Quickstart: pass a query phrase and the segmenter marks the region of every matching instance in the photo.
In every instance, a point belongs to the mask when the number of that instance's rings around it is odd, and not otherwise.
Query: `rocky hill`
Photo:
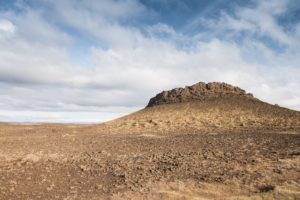
[[[225,83],[219,83],[215,82],[206,84],[202,82],[183,88],[178,88],[168,91],[164,91],[158,94],[150,100],[146,108],[116,120],[106,123],[106,125],[117,132],[144,132],[159,133],[182,132],[188,133],[198,131],[205,132],[218,131],[261,130],[287,130],[300,128],[300,112],[262,102],[249,93],[242,89]]]
[[[242,97],[251,99],[255,99],[251,93],[246,93],[246,91],[238,87],[233,86],[225,83],[214,82],[210,83],[199,82],[199,83],[183,88],[176,88],[169,91],[164,91],[156,95],[155,97],[151,98],[147,106],[148,107],[157,105],[177,103],[188,102],[198,100],[202,101],[217,98],[238,97]]]

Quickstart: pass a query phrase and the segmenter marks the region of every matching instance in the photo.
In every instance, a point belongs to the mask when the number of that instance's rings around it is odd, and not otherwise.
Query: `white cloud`
[[[51,13],[41,9],[26,8],[23,13],[17,15],[12,12],[0,13],[0,36],[2,31],[14,35],[0,40],[0,110],[3,111],[0,120],[9,119],[13,121],[39,121],[43,120],[62,121],[65,117],[72,121],[94,121],[99,117],[99,121],[133,111],[146,105],[149,98],[162,90],[193,84],[199,81],[224,81],[244,88],[263,100],[300,110],[299,94],[298,89],[300,85],[299,74],[300,55],[295,47],[299,46],[300,26],[291,33],[286,32],[276,21],[276,16],[286,12],[286,7],[274,1],[270,3],[258,3],[256,7],[250,8],[236,8],[235,13],[231,14],[223,12],[221,20],[208,20],[212,32],[228,29],[227,38],[214,37],[208,40],[201,40],[201,37],[184,35],[169,25],[160,22],[146,28],[134,26],[123,22],[130,19],[144,16],[149,11],[137,1],[104,1],[100,4],[96,1],[60,1],[55,3],[48,1],[40,1],[51,8]],[[79,42],[83,42],[81,36],[96,43],[86,43],[86,53],[92,66],[75,66],[71,50]],[[286,46],[283,53],[271,48],[254,35],[248,34],[242,43],[237,43],[231,38],[243,31],[249,31],[264,36],[270,37]],[[82,35],[79,37],[73,34],[74,31]],[[51,20],[44,17],[48,15],[52,16]],[[146,30],[147,34],[142,33]]]
[[[15,31],[15,29],[16,29],[14,25],[11,21],[4,19],[0,19],[0,40],[6,39],[7,38],[13,35]]]
[[[0,21],[0,31],[11,33],[14,33],[15,29],[15,27],[10,21],[3,19],[1,20]]]
[[[121,24],[125,24],[130,20],[134,20],[137,18],[142,18],[147,15],[151,15],[150,10],[149,13],[142,4],[135,0],[114,1],[106,0],[100,2],[95,0],[80,1],[65,0],[56,2],[46,1],[46,5],[50,7],[53,14],[49,14],[62,25],[70,28],[88,37],[95,42],[95,44],[107,47],[128,47],[134,46],[142,36],[136,28],[128,25],[126,26]]]
[[[276,1],[272,0],[274,1],[263,1],[259,2],[257,7],[253,8],[246,8],[238,9],[237,12],[237,17],[241,19],[256,25],[257,29],[256,31],[260,34],[264,36],[269,36],[280,43],[287,45],[290,45],[294,43],[293,38],[290,37],[276,21],[277,16],[282,14],[287,11],[287,7],[288,1]]]
[[[284,27],[278,24],[278,17],[284,15],[289,11],[289,7],[292,1],[280,1],[276,0],[266,1],[261,1],[255,0],[255,5],[250,7],[235,7],[234,12],[228,12],[222,11],[218,19],[209,19],[200,17],[192,20],[188,26],[192,27],[196,27],[200,25],[203,25],[211,29],[212,34],[226,34],[225,36],[233,34],[241,34],[241,33],[249,35],[254,38],[257,37],[267,37],[273,40],[280,45],[284,45],[288,46],[293,45],[298,42],[295,37],[296,32],[295,29],[287,31]]]
[[[110,120],[116,118],[120,117],[125,114],[127,113],[124,112],[114,113],[113,111],[109,112],[90,112],[92,111],[84,112],[65,112],[37,111],[22,111],[4,110],[0,110],[0,120],[3,121],[17,123],[98,123]]]

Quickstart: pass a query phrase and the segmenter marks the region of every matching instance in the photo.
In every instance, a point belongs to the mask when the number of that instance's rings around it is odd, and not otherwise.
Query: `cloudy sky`
[[[76,122],[80,123],[105,121],[131,112],[144,107],[150,98],[160,91],[193,84],[200,81],[210,82],[215,81],[225,82],[242,87],[264,101],[293,109],[300,110],[300,5],[299,0],[170,0],[65,0],[54,1],[50,0],[0,0],[0,121],[21,122]]]

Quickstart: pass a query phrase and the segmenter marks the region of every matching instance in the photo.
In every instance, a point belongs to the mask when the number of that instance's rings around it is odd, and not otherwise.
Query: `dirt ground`
[[[0,129],[0,199],[6,200],[13,199],[63,199],[67,200],[76,199],[236,199],[300,199],[300,129],[278,130],[241,130],[217,132],[210,131],[188,131],[169,134],[161,133],[142,132],[133,134],[125,133],[120,134],[113,132],[105,125],[91,126],[49,125],[9,125],[1,124]]]

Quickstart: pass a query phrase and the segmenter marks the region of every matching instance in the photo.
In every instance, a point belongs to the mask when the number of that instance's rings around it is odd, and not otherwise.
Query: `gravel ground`
[[[255,131],[215,132],[188,132],[173,134],[152,134],[148,132],[139,134],[111,134],[109,130],[103,126],[22,125],[18,126],[8,125],[0,125],[0,199],[6,200],[11,199],[138,199],[241,199],[249,198],[258,199],[300,199],[300,130],[279,131],[265,130]]]

